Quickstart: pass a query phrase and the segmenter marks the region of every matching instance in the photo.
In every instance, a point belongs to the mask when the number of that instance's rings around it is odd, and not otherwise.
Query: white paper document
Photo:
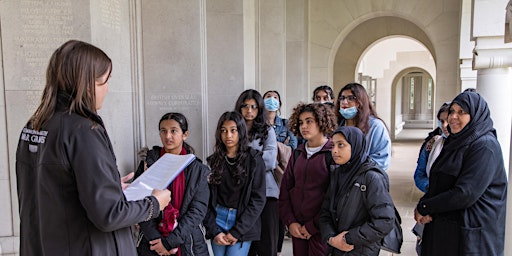
[[[166,153],[162,156],[145,171],[124,190],[124,193],[128,201],[140,200],[147,196],[151,195],[153,189],[165,189],[196,157],[192,154],[182,155],[178,155]]]

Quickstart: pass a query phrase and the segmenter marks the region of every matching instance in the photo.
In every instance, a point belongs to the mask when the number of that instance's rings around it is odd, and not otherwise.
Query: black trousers
[[[281,220],[279,220],[278,240],[277,251],[277,252],[281,252],[282,250],[286,228],[284,224],[283,224]]]
[[[264,208],[261,214],[261,239],[258,241],[253,241],[249,253],[250,256],[273,256],[277,255],[277,249],[279,230],[278,200],[275,198],[268,197]]]

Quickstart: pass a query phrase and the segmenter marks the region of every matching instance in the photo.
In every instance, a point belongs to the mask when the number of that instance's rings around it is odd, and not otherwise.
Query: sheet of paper
[[[178,175],[181,172],[196,158],[194,154],[178,155],[166,153],[161,157],[141,175],[129,185],[130,186],[123,191],[128,201],[133,201],[142,199],[147,196],[151,195],[153,189],[165,189]]]

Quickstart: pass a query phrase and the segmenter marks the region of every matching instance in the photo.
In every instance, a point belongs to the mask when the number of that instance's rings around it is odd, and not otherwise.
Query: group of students
[[[282,102],[277,91],[270,91],[263,96],[256,90],[245,90],[237,100],[233,110],[223,113],[218,120],[213,153],[206,158],[206,163],[197,158],[181,172],[166,190],[153,189],[152,194],[140,200],[127,201],[123,191],[134,174],[120,177],[110,139],[98,111],[103,105],[112,71],[112,61],[102,50],[86,42],[70,40],[55,50],[50,59],[46,74],[46,83],[40,105],[22,130],[16,154],[16,171],[20,216],[20,255],[67,255],[76,253],[88,255],[205,255],[209,252],[204,238],[210,239],[214,255],[277,255],[278,241],[286,224],[293,239],[294,255],[324,255],[329,243],[334,250],[359,251],[359,242],[367,238],[351,225],[340,235],[336,214],[343,209],[333,196],[330,203],[323,203],[323,197],[327,200],[329,167],[334,166],[343,174],[341,180],[352,176],[367,163],[372,155],[381,156],[367,150],[362,129],[344,125],[337,129],[339,123],[331,105],[322,103],[298,104],[289,120],[280,118],[278,114]],[[179,113],[166,113],[159,122],[158,127],[162,145],[143,152],[144,157],[135,174],[140,175],[166,153],[180,155],[194,153],[194,149],[185,142],[190,135],[186,117]],[[362,102],[369,104],[366,93],[348,87],[340,93],[342,109],[356,105],[361,112],[350,118],[369,120],[371,106],[361,106]],[[278,142],[295,149],[280,184],[275,178]],[[139,227],[140,234],[134,243],[132,227]],[[387,209],[392,203],[388,195],[387,202],[377,208]],[[360,244],[365,248],[370,243],[377,247],[377,239]],[[388,226],[376,231],[377,237],[385,234]]]
[[[278,91],[269,91],[262,95],[258,91],[251,89],[242,92],[236,102],[233,111],[224,112],[217,122],[214,151],[203,163],[197,159],[169,185],[169,189],[172,193],[172,199],[159,218],[139,223],[141,233],[137,249],[139,255],[203,255],[207,253],[207,247],[201,232],[202,224],[206,228],[205,237],[210,240],[214,255],[278,255],[281,250],[286,226],[291,236],[294,255],[326,255],[330,247],[332,251],[351,251],[355,254],[376,255],[379,251],[379,239],[390,231],[395,213],[389,191],[389,182],[384,170],[389,164],[390,144],[385,125],[376,115],[362,86],[358,84],[349,84],[341,90],[337,105],[342,109],[356,108],[356,115],[347,116],[340,114],[340,122],[333,112],[334,105],[318,103],[298,104],[288,120],[278,115],[282,104]],[[193,150],[185,141],[189,136],[187,120],[184,115],[177,113],[167,113],[160,119],[159,126],[162,147],[156,146],[140,155],[146,156],[137,170],[136,177],[165,153],[178,154],[193,154]],[[278,142],[293,149],[281,182],[275,179],[274,172],[277,164]],[[364,174],[367,189],[364,193],[355,193],[354,180]],[[339,200],[339,193],[347,194],[344,200]],[[373,140],[366,147],[367,139],[364,134]],[[298,143],[298,136],[305,143]],[[362,203],[362,196],[369,199]]]
[[[241,93],[232,110],[222,114],[217,123],[213,153],[203,162],[196,158],[165,190],[153,190],[153,194],[137,201],[127,201],[122,192],[130,175],[120,178],[110,140],[97,111],[102,106],[112,69],[112,61],[103,51],[85,42],[71,40],[59,47],[52,55],[47,71],[47,79],[41,104],[22,131],[16,155],[16,170],[20,211],[20,255],[58,255],[78,253],[88,255],[208,255],[205,238],[210,239],[213,255],[278,255],[286,226],[292,238],[293,255],[378,255],[382,238],[391,231],[395,217],[394,205],[389,193],[389,180],[385,171],[390,164],[391,144],[386,126],[378,116],[363,86],[352,82],[341,89],[336,100],[328,85],[315,90],[313,99],[326,102],[297,104],[288,120],[278,115],[282,103],[278,91],[269,91],[262,95],[257,90],[247,90]],[[460,242],[468,247],[495,252],[503,249],[503,242],[469,244],[465,239],[485,238],[502,235],[504,224],[504,204],[506,197],[506,179],[500,151],[485,102],[476,92],[458,95],[449,106],[449,121],[452,115],[468,118],[465,122],[449,122],[449,136],[435,161],[426,168],[430,183],[425,187],[427,192],[418,205],[415,218],[424,226],[422,255],[439,255],[438,246],[449,235],[458,235],[452,246]],[[181,113],[166,113],[159,121],[158,127],[162,145],[143,152],[144,158],[135,173],[139,176],[165,153],[180,155],[194,153],[194,149],[186,143],[189,134],[187,118]],[[293,148],[281,182],[275,179],[274,171],[277,165],[278,142]],[[455,234],[462,222],[469,232],[478,228],[479,233]],[[134,244],[131,229],[135,224],[141,231]],[[453,232],[437,234],[449,224]],[[499,204],[488,204],[497,199],[501,200]]]

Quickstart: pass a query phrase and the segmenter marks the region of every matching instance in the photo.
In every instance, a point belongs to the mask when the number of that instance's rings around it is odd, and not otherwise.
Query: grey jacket
[[[256,139],[250,142],[249,146],[263,153],[262,155],[265,165],[265,170],[266,192],[266,197],[272,197],[278,199],[280,190],[278,185],[275,180],[273,172],[277,165],[277,143],[275,131],[272,127],[268,127],[268,136],[261,146],[260,143],[261,139]]]

